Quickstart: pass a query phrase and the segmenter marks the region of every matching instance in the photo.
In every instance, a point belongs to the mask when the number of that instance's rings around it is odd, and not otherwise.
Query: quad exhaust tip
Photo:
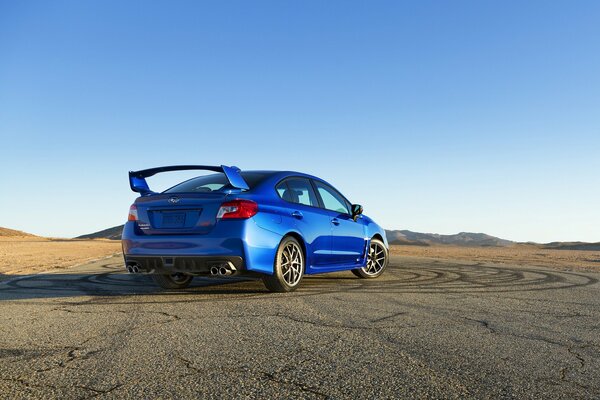
[[[232,275],[235,273],[236,269],[231,262],[228,262],[213,266],[210,269],[210,274],[213,276],[221,276]]]
[[[127,271],[130,273],[139,273],[141,272],[137,264],[128,264],[126,267]]]
[[[222,276],[233,275],[236,271],[235,266],[231,262],[221,263],[222,264],[213,265],[210,269],[210,275],[215,276]],[[130,273],[135,274],[143,272],[136,263],[131,263],[126,265],[126,270]]]

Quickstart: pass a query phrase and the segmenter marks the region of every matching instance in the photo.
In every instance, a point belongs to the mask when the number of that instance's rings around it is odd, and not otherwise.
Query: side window
[[[284,200],[288,202],[306,205],[309,206],[318,207],[318,203],[313,189],[309,181],[304,178],[290,178],[283,181],[276,186],[276,189],[280,197]]]
[[[350,210],[349,205],[342,195],[334,189],[318,181],[315,181],[315,184],[323,202],[325,209],[341,213],[350,214]]]
[[[279,197],[283,199],[283,196],[285,192],[288,188],[285,180],[281,182],[276,186],[276,190],[279,196]]]

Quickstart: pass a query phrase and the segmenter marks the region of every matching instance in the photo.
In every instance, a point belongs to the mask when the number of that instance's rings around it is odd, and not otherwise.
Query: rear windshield
[[[201,193],[218,192],[223,190],[232,189],[224,173],[216,173],[213,174],[197,177],[183,182],[163,192],[164,193]],[[251,189],[252,189],[266,178],[268,174],[253,172],[241,172],[241,175]]]

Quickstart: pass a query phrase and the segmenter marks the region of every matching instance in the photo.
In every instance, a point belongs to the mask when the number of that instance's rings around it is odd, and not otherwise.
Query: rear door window
[[[318,207],[318,202],[310,181],[304,178],[288,178],[278,184],[276,187],[277,192],[282,199],[287,202],[305,205],[307,206]]]

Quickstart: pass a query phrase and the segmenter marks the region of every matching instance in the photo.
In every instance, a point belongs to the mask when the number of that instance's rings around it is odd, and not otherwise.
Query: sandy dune
[[[31,238],[36,237],[38,236],[34,235],[22,231],[1,227],[0,227],[0,238],[13,237],[26,237]]]
[[[27,274],[69,267],[88,261],[109,256],[121,251],[121,241],[104,240],[100,239],[90,240],[49,239],[32,236],[23,236],[21,237],[0,237],[0,279],[6,279],[6,275]]]

